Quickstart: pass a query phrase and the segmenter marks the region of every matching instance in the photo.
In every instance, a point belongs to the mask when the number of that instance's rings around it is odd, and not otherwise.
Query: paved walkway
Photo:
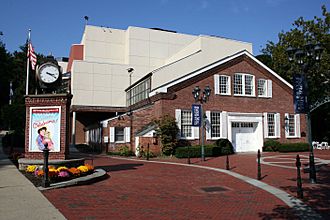
[[[284,196],[293,199],[286,200],[280,197],[287,194],[268,185],[238,174],[221,169],[212,168],[212,163],[216,163],[223,158],[212,159],[199,165],[187,166],[179,166],[175,164],[159,164],[164,161],[147,162],[140,160],[130,160],[98,156],[94,158],[94,165],[107,170],[111,176],[108,180],[90,185],[44,192],[45,196],[69,219],[102,219],[106,218],[117,219],[243,219],[316,219],[320,217],[299,201],[292,197]],[[279,198],[260,188],[265,187],[279,193]],[[184,160],[174,160],[180,163]]]
[[[9,220],[14,219],[31,219],[35,220],[56,219],[65,219],[65,217],[55,208],[53,204],[48,201],[37,188],[35,188],[33,184],[20,173],[16,167],[7,157],[8,156],[3,153],[2,146],[1,136],[0,139],[0,219],[4,219]]]

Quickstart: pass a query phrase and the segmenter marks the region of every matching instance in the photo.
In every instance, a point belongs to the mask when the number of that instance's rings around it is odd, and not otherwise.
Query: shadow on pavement
[[[94,168],[98,169],[102,169],[106,171],[107,172],[113,172],[125,170],[133,170],[137,169],[137,167],[145,165],[143,164],[134,164],[130,163],[128,164],[120,164],[116,165],[102,166],[97,166]]]
[[[299,219],[301,218],[294,216],[293,211],[292,209],[286,206],[277,205],[276,208],[274,208],[272,213],[258,213],[259,217],[264,220],[279,219],[288,219],[292,220]]]
[[[320,214],[321,214],[324,219],[330,219],[330,205],[329,207],[330,201],[330,165],[327,165],[327,166],[320,167],[322,168],[317,172],[317,184],[310,185],[312,184],[306,184],[309,183],[309,179],[303,179],[303,186],[302,184],[304,197],[303,201],[307,204],[312,207]],[[291,193],[296,194],[297,188],[297,187],[293,186],[289,186],[285,187],[280,187],[286,191],[293,192]],[[294,179],[293,177],[292,181],[296,181],[295,177]]]

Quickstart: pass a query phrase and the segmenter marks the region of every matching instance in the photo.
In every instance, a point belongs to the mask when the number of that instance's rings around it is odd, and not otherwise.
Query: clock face
[[[40,67],[39,73],[39,77],[42,82],[50,84],[50,83],[54,83],[58,79],[60,75],[59,68],[53,64],[49,63],[48,64],[44,64],[44,65]]]

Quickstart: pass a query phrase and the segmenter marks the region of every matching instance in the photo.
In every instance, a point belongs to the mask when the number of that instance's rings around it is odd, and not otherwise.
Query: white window
[[[215,94],[226,95],[230,95],[231,93],[231,89],[230,76],[224,75],[214,75],[214,88]]]
[[[220,124],[221,117],[221,113],[219,112],[211,112],[211,138],[220,138],[221,136],[221,122]]]
[[[124,142],[124,127],[115,127],[115,142]]]
[[[285,115],[285,119],[286,125],[285,124],[286,137],[289,138],[300,138],[300,115],[298,114],[290,114],[286,113]]]
[[[192,115],[191,111],[182,110],[181,113],[181,137],[185,137],[188,138],[192,137]]]
[[[130,142],[130,127],[110,127],[110,143],[121,143]]]
[[[262,79],[258,79],[258,83],[257,87],[258,91],[258,97],[268,97],[268,98],[272,97],[272,81],[270,80]]]
[[[264,113],[264,134],[266,138],[280,138],[280,114],[278,113]]]
[[[234,75],[234,95],[249,96],[254,96],[255,94],[255,87],[254,76],[249,74],[244,74],[238,73]]]
[[[223,111],[222,112],[218,111],[206,111],[206,139],[209,140],[215,140],[221,138],[227,138],[227,112]]]

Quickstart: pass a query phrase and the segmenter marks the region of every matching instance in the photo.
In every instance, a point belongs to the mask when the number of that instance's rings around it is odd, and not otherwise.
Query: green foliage
[[[307,75],[308,89],[308,95],[309,103],[312,104],[319,100],[321,100],[325,97],[330,96],[330,19],[330,15],[325,6],[322,6],[322,17],[315,17],[311,20],[305,20],[302,16],[293,22],[293,27],[290,31],[284,32],[283,31],[278,34],[278,41],[277,43],[269,41],[266,46],[262,51],[263,54],[256,57],[263,62],[291,84],[293,74],[299,73],[301,68],[296,64],[289,62],[286,50],[289,46],[296,48],[303,48],[309,42],[316,44],[316,43],[320,42],[324,50],[322,54],[321,62],[313,61],[314,60],[305,61],[308,65],[305,71]],[[312,112],[312,124],[315,124],[314,121],[317,117],[330,121],[330,112],[322,109],[316,113]],[[319,140],[325,140],[330,138],[327,129],[323,129],[314,126],[313,134],[317,134]]]
[[[130,150],[128,146],[123,146],[119,148],[119,155],[122,156],[133,156],[134,154],[134,152]]]
[[[166,155],[171,155],[173,154],[178,141],[177,140],[177,135],[179,131],[179,129],[176,123],[175,118],[168,115],[164,115],[161,119],[157,120],[154,121],[157,126],[158,126],[157,133],[157,134],[160,138],[162,146],[162,153]]]
[[[215,144],[216,144],[216,146],[220,148],[220,151],[221,155],[227,155],[234,154],[234,149],[232,143],[227,139],[218,139]]]
[[[284,143],[278,146],[278,151],[281,152],[296,152],[309,151],[310,149],[309,144],[307,143]]]
[[[195,145],[197,146],[191,146],[179,147],[175,149],[175,157],[180,158],[187,158],[189,153],[190,158],[196,158],[201,157],[201,146],[199,145]],[[221,155],[221,148],[213,145],[205,145],[204,148],[204,152],[206,157],[210,157],[219,156]]]
[[[277,141],[272,139],[269,139],[264,142],[263,151],[268,152],[273,152],[278,151],[278,147],[282,144],[281,143]]]

